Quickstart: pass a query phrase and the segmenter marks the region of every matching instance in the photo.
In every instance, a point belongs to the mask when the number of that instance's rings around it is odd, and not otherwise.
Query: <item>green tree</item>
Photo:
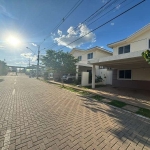
[[[0,60],[0,75],[7,75],[8,71],[8,68],[5,62]]]
[[[75,59],[71,54],[67,52],[59,51],[58,52],[54,50],[47,50],[46,52],[46,56],[42,56],[44,57],[41,59],[43,63],[49,70],[53,71],[53,72],[58,74],[59,78],[64,74],[68,74],[70,73],[72,74],[76,72],[76,67],[75,65],[78,61],[78,59]]]
[[[142,55],[144,58],[148,63],[149,65],[150,63],[150,50],[145,50],[147,51],[142,52]]]

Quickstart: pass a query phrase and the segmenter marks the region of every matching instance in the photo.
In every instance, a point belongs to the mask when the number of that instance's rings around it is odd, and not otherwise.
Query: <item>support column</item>
[[[95,76],[96,72],[95,65],[93,65],[92,70],[92,88],[95,88]]]
[[[78,79],[79,66],[77,64],[76,69],[76,79]]]

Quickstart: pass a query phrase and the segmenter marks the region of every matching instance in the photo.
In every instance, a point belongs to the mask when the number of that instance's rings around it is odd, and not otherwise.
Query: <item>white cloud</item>
[[[114,26],[116,24],[112,22],[111,25],[112,26]]]
[[[28,59],[30,58],[31,61],[34,62],[37,60],[37,56],[32,54],[33,53],[22,53],[21,56],[25,58],[29,58]]]
[[[60,34],[61,32],[61,36],[59,33],[59,36],[60,37],[54,38],[54,42],[55,42],[59,45],[65,46],[71,49],[71,48],[80,47],[82,44],[90,42],[94,42],[96,41],[96,37],[94,33],[91,32],[90,34],[89,31],[90,33],[90,29],[87,26],[83,24],[79,24],[77,29],[75,30],[72,26],[67,30],[67,34],[65,35],[66,34],[62,34],[62,30],[60,33],[60,29],[59,32]],[[85,35],[85,34],[89,33],[88,35],[87,35],[84,37],[80,39],[69,45],[68,44],[81,37]]]
[[[58,29],[58,35],[61,36],[62,36],[62,31]]]
[[[31,56],[31,61],[33,62],[37,61],[37,56],[35,54],[32,58]]]
[[[32,55],[32,53],[22,53],[21,56],[23,56],[25,58],[30,58]]]
[[[116,6],[116,9],[118,9],[122,6],[120,4]]]
[[[30,43],[34,46],[38,46],[34,43]]]
[[[21,65],[27,65],[29,63],[22,61],[21,62],[17,62],[14,64]]]

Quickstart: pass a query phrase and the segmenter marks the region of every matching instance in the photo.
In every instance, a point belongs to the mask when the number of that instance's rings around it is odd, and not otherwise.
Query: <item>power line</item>
[[[83,24],[84,23],[85,25],[85,22],[89,22],[90,21],[96,17],[101,13],[106,10],[117,2],[121,0],[112,0],[114,1],[110,0],[109,1],[99,8],[87,18],[83,21],[80,23]],[[53,43],[50,48],[51,49],[54,47],[58,46],[57,43]],[[79,27],[77,26],[73,29],[72,30],[72,31],[77,29]],[[103,17],[105,15],[104,13]],[[125,1],[127,0],[123,0]],[[116,8],[115,6],[114,8]]]
[[[87,33],[75,40],[71,42],[65,46],[62,47],[58,50],[60,50],[65,47],[75,42],[89,34],[94,31],[95,31],[100,28],[109,23],[113,20],[121,16],[131,10],[139,5],[145,1],[147,0],[142,0],[142,1],[131,7],[118,15],[114,17],[108,21],[94,29]]]
[[[110,0],[104,4],[104,5],[97,9],[95,12],[91,14],[90,16],[85,19],[84,21],[81,22],[81,24],[85,23],[86,22],[93,16],[94,16],[95,14],[98,13],[100,10],[105,11],[105,9],[102,8],[105,8],[106,5],[108,9],[112,4],[114,4],[116,1],[119,1],[119,0],[113,0],[114,1]],[[52,49],[53,47],[56,47],[57,43],[53,43],[53,44],[51,44],[50,49]],[[74,30],[76,30],[78,28],[78,26],[75,27]],[[73,28],[72,31],[73,31]],[[111,1],[112,1],[112,2]],[[111,3],[110,2],[111,2]],[[110,3],[110,4],[109,3]],[[108,4],[109,4],[109,5]],[[108,5],[108,6],[107,5]]]
[[[66,20],[79,6],[84,0],[79,0],[71,9],[63,18],[58,24],[57,26],[56,24],[56,28],[55,26],[52,31],[51,32],[51,33],[58,29]],[[52,35],[48,35],[40,44],[41,45]]]
[[[95,15],[96,15],[96,13],[100,14],[101,13],[110,7],[111,7],[111,5],[118,1],[121,1],[119,0],[112,0],[114,1],[110,0],[109,1],[99,8],[93,13],[83,21],[80,23],[82,24],[88,21],[90,21],[91,17],[93,17]],[[54,47],[58,46],[57,43],[53,43],[50,48],[51,49]],[[74,29],[75,31],[78,27],[77,25]],[[98,11],[103,10],[100,12]],[[125,1],[127,0],[123,0]],[[73,31],[73,29],[71,30]],[[105,8],[105,6],[106,6],[106,7]],[[116,8],[116,7],[115,6],[115,8]],[[95,16],[95,17],[96,17],[96,16]]]
[[[96,19],[92,22],[88,24],[88,26],[92,24],[98,20],[106,15],[115,9],[116,9],[116,6],[114,7],[110,10],[101,16]],[[117,5],[122,5],[123,3],[127,1],[128,0],[125,0],[123,1],[119,4]],[[129,3],[131,3],[135,0],[133,0]],[[128,5],[128,4],[127,3],[127,5]],[[125,4],[125,6],[126,6],[126,5]]]

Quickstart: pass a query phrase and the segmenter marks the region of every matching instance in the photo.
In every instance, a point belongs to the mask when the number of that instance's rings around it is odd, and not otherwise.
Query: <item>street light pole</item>
[[[39,59],[40,49],[40,45],[38,45],[38,51],[37,64],[37,78],[38,80],[39,72]]]
[[[29,59],[29,68],[30,66],[30,57]]]
[[[37,62],[37,69],[36,74],[38,80],[39,74],[39,59],[40,49],[40,45],[37,45],[38,49]],[[28,49],[32,51],[33,53],[34,54],[35,54],[29,47],[25,47]],[[42,49],[43,50],[46,48]]]

